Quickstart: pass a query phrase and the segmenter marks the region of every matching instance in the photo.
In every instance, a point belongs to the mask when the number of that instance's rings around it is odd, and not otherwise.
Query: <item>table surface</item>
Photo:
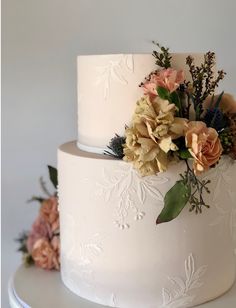
[[[17,270],[10,280],[8,289],[10,306],[13,308],[49,308],[53,307],[60,308],[104,308],[106,307],[88,301],[77,296],[67,289],[63,284],[60,278],[60,272],[51,272],[39,269],[34,266],[27,268],[22,265]],[[236,282],[233,287],[226,293],[222,296],[214,300],[196,307],[207,308],[236,308]]]

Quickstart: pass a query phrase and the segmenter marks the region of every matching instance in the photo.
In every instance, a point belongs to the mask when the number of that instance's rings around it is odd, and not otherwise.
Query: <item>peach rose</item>
[[[32,257],[35,263],[35,265],[39,267],[47,270],[51,270],[54,269],[59,270],[60,266],[59,257],[58,252],[54,250],[52,245],[47,239],[43,238],[41,238],[35,242],[32,252]]]
[[[47,238],[52,236],[52,232],[49,224],[40,216],[38,216],[32,226],[32,228],[27,239],[26,245],[27,245],[28,252],[31,253],[34,245],[37,240],[41,238]]]
[[[159,86],[164,88],[168,90],[170,93],[175,91],[184,80],[184,74],[182,70],[177,71],[171,68],[167,68],[169,69],[165,69],[152,73],[150,76],[149,80],[145,82],[142,86],[144,89],[144,93],[153,96],[157,96],[157,92],[156,88]]]
[[[223,149],[219,137],[218,139],[218,134],[215,129],[207,127],[205,123],[200,121],[193,121],[188,123],[188,129],[187,127],[185,138],[186,142],[186,146],[188,147],[190,152],[194,159],[193,167],[196,174],[199,174],[204,171],[208,170],[210,166],[212,166],[218,162],[222,153]]]
[[[40,209],[40,213],[47,223],[49,223],[51,227],[52,232],[54,232],[58,230],[59,228],[59,219],[58,204],[58,200],[55,196],[51,197],[50,198],[43,201]]]

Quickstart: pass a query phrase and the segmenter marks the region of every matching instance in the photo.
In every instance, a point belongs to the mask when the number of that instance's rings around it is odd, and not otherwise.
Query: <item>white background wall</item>
[[[8,307],[6,293],[6,285],[9,276],[20,262],[20,255],[15,253],[16,245],[13,240],[21,230],[29,228],[38,210],[38,204],[27,204],[26,200],[33,194],[40,194],[38,179],[42,174],[47,179],[46,164],[56,165],[56,149],[62,143],[76,138],[76,54],[82,54],[136,52],[151,52],[153,47],[150,41],[154,39],[171,48],[173,52],[204,52],[212,49],[217,53],[219,68],[223,68],[229,73],[222,86],[226,91],[236,94],[236,41],[235,37],[236,21],[236,0],[219,1],[215,0],[101,0],[3,0],[2,5],[3,16],[2,37],[3,41],[2,62],[3,83],[2,108],[3,113],[2,122],[3,129],[2,138],[2,190],[3,194],[2,205],[2,252],[3,288],[2,307]]]

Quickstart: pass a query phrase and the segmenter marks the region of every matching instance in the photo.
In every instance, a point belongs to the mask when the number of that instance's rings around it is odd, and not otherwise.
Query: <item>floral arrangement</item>
[[[203,207],[209,208],[204,199],[204,193],[210,193],[208,186],[210,181],[202,179],[201,175],[211,168],[215,168],[222,155],[228,155],[236,160],[236,102],[232,96],[223,92],[219,94],[215,93],[220,81],[224,78],[226,73],[222,70],[214,74],[215,60],[215,55],[212,51],[205,54],[203,63],[199,66],[195,65],[194,58],[190,55],[186,59],[192,81],[186,81],[183,70],[175,70],[171,65],[171,55],[168,48],[163,47],[156,43],[160,51],[154,51],[153,55],[158,69],[150,73],[140,85],[143,90],[143,96],[137,101],[131,124],[125,128],[125,136],[115,136],[111,141],[105,153],[133,164],[134,168],[143,176],[153,175],[166,171],[171,164],[183,160],[186,164],[186,171],[175,184],[166,194],[164,198],[164,206],[156,221],[157,224],[170,221],[177,217],[186,205],[190,205],[190,211],[201,213]]]
[[[40,208],[39,213],[31,228],[30,232],[23,232],[17,240],[20,245],[18,251],[21,251],[23,254],[23,260],[25,265],[29,265],[34,264],[39,267],[44,269],[51,270],[60,270],[60,236],[59,223],[58,200],[56,193],[52,194],[47,189],[45,184],[41,177],[40,182],[42,189],[46,196],[47,197],[32,197],[31,201],[38,201],[40,204]],[[50,179],[56,190],[57,187],[57,171],[54,167],[48,166],[49,173]]]

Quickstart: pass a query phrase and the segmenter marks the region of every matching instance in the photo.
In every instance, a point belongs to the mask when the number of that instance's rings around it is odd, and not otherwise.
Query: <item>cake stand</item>
[[[50,308],[54,307],[59,308],[106,308],[103,306],[90,302],[75,295],[64,286],[60,278],[60,272],[53,272],[42,270],[33,266],[28,268],[27,268],[22,265],[17,270],[10,280],[8,288],[9,300],[11,308]],[[233,287],[226,293],[222,296],[210,302],[204,304],[196,307],[207,308],[236,308],[236,282]]]

